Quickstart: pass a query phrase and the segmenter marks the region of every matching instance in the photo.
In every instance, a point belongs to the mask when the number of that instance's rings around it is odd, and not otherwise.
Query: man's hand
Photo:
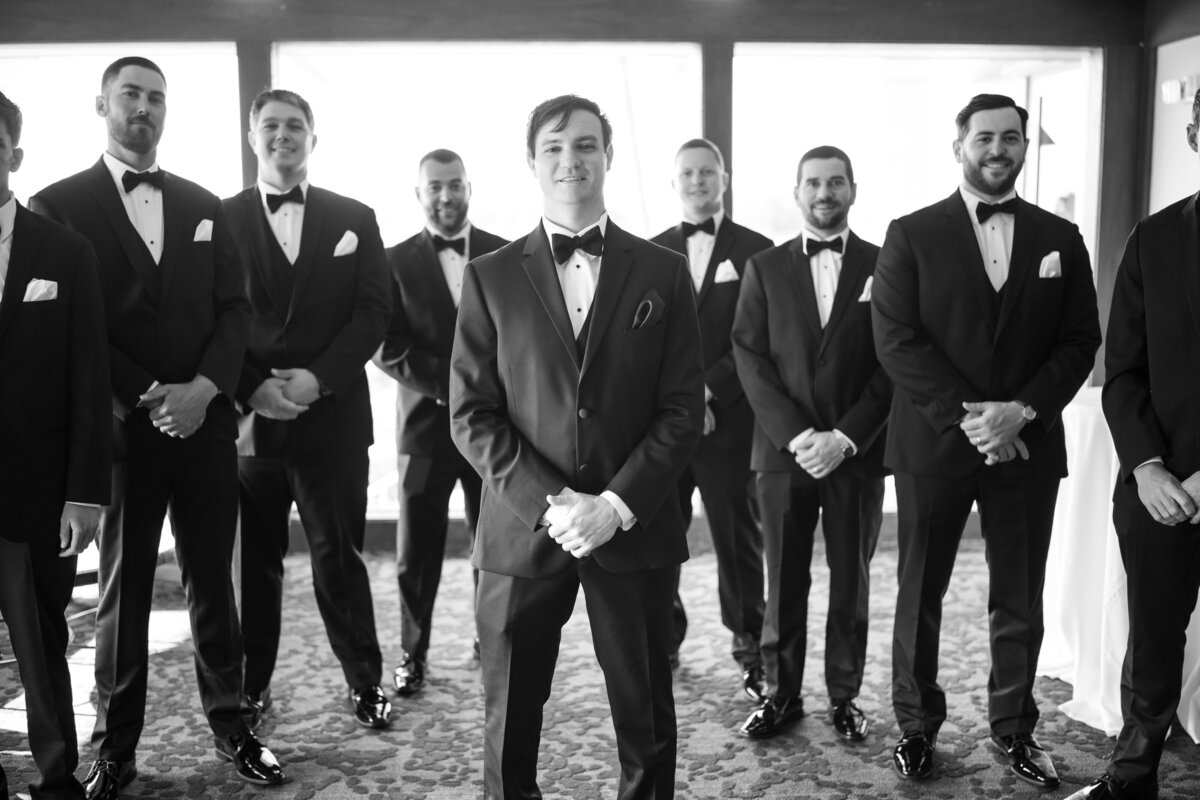
[[[307,405],[295,403],[285,397],[283,391],[287,382],[280,378],[273,377],[265,380],[258,386],[248,400],[250,407],[263,416],[275,420],[293,420],[308,409]]]
[[[1029,456],[1028,450],[1021,438],[1017,437],[1010,443],[998,446],[992,445],[985,451],[984,447],[980,446],[979,451],[985,454],[985,466],[1011,461],[1019,455],[1024,460],[1028,460]]]
[[[549,525],[548,533],[564,550],[578,559],[586,557],[613,537],[621,522],[620,516],[615,507],[607,500],[599,496],[581,493],[565,488],[560,494],[546,496],[549,507],[544,516]]]
[[[715,415],[712,409],[709,405],[705,405],[704,410],[704,418],[703,422],[702,435],[708,435],[716,429]]]
[[[833,472],[844,460],[841,450],[842,442],[831,430],[812,433],[799,444],[794,451],[795,461],[814,478],[821,479]]]
[[[986,454],[1005,445],[1012,443],[1026,423],[1021,406],[1014,402],[983,401],[985,402],[964,402],[963,407],[968,412],[960,424],[960,428],[971,444]]]
[[[139,397],[139,404],[150,408],[150,417],[155,427],[165,434],[180,438],[186,438],[194,434],[204,422],[208,405],[218,392],[217,387],[205,376],[197,375],[191,382],[176,384],[162,384],[148,391]]]
[[[1200,471],[1197,471],[1181,482],[1181,486],[1196,505],[1198,509],[1196,514],[1189,519],[1190,524],[1195,524],[1200,523]]]
[[[102,509],[68,502],[64,504],[60,520],[59,540],[60,544],[59,557],[68,557],[80,555],[88,548],[97,535]]]
[[[282,379],[284,383],[282,393],[285,398],[293,403],[306,406],[316,401],[320,395],[320,384],[317,378],[310,370],[300,368],[292,369],[271,369],[272,375],[277,378]]]
[[[1197,515],[1198,505],[1179,481],[1161,463],[1153,462],[1137,467],[1134,471],[1134,477],[1137,483],[1139,498],[1153,519],[1160,524],[1171,526],[1184,522]]]

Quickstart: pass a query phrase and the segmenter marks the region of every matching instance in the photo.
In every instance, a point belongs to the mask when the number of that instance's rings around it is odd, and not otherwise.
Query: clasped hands
[[[795,438],[790,446],[796,463],[815,479],[821,479],[827,476],[840,466],[845,457],[842,452],[842,442],[833,431],[815,431],[811,427]]]
[[[315,375],[307,369],[296,368],[294,369],[271,369],[272,377],[265,380],[257,387],[248,400],[250,407],[263,416],[271,419],[284,421],[293,420],[306,411],[309,407],[320,395],[320,384]]]
[[[1185,522],[1193,524],[1200,523],[1200,471],[1194,473],[1183,481],[1179,481],[1161,462],[1150,462],[1137,467],[1133,473],[1138,486],[1139,498],[1155,521],[1166,526],[1173,526]]]
[[[1015,402],[982,401],[978,402],[964,402],[963,406],[967,413],[959,423],[960,428],[969,441],[980,453],[985,455],[985,465],[992,465],[1013,460],[1019,455],[1024,461],[1029,459],[1028,449],[1018,435],[1026,423],[1021,406]]]
[[[565,487],[558,495],[546,495],[549,507],[543,516],[548,526],[548,534],[567,552],[578,559],[584,558],[611,539],[621,523],[620,515],[612,503],[603,497],[577,492]]]
[[[156,384],[139,396],[137,407],[147,408],[153,425],[161,432],[175,438],[187,438],[196,432],[204,422],[208,405],[219,390],[208,377],[198,374],[188,383]]]

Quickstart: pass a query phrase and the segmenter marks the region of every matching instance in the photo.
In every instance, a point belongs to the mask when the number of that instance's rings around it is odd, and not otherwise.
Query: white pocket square
[[[213,221],[210,219],[202,219],[195,230],[193,242],[206,242],[211,241],[212,237]]]
[[[353,231],[347,230],[337,244],[333,252],[334,257],[352,254],[357,250],[358,238]]]
[[[714,275],[714,283],[736,282],[740,279],[736,269],[730,260],[727,259],[718,265],[717,269]]]
[[[1039,269],[1039,278],[1057,278],[1061,277],[1061,263],[1059,251],[1053,251],[1042,259]]]
[[[873,275],[869,275],[865,283],[863,291],[858,299],[858,302],[869,302],[871,299],[871,292],[873,280]]]
[[[23,302],[36,302],[52,300],[57,298],[57,282],[52,280],[42,279],[31,279],[27,285],[25,293],[23,298]]]

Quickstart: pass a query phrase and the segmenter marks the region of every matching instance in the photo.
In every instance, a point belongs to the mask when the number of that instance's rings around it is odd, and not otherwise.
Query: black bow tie
[[[122,184],[125,192],[129,193],[136,187],[142,183],[147,183],[161,191],[164,183],[164,174],[162,170],[158,170],[145,172],[136,172],[128,169],[122,176]]]
[[[980,202],[976,207],[976,215],[979,223],[981,224],[988,220],[991,216],[997,213],[1015,214],[1018,203],[1017,197],[1013,197],[1006,201],[996,204],[991,204],[984,202]]]
[[[304,205],[304,196],[300,186],[296,185],[288,192],[284,194],[266,194],[265,197],[268,209],[272,213],[277,212],[280,207],[286,203],[295,203],[299,205]]]
[[[686,221],[682,222],[682,234],[685,241],[691,237],[695,232],[702,232],[713,236],[715,230],[714,219],[711,217],[699,224],[693,224]]]
[[[437,235],[432,236],[435,252],[439,252],[445,249],[450,249],[455,251],[461,256],[465,255],[465,239],[461,237],[454,239],[447,239]]]
[[[805,246],[806,254],[810,257],[814,256],[823,250],[827,249],[840,254],[843,252],[843,239],[840,237],[828,240],[818,240],[814,238],[807,238]]]
[[[581,236],[569,236],[556,233],[552,235],[552,244],[553,256],[557,264],[563,264],[567,262],[575,250],[582,250],[590,256],[600,256],[603,251],[603,235],[600,230],[599,226],[595,226]]]

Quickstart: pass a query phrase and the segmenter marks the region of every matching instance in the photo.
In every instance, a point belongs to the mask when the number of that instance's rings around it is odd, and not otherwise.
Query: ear
[[[961,140],[955,139],[952,143],[952,148],[956,162],[962,164],[962,148],[963,146]]]
[[[606,172],[610,170],[612,165],[614,151],[611,142],[605,150],[606,160]]]
[[[535,165],[534,158],[533,154],[527,152],[527,166],[530,172],[536,177],[536,170]]]
[[[797,206],[802,208],[801,193],[801,187],[798,183],[794,188],[793,193],[794,201]]]
[[[1200,134],[1200,126],[1196,123],[1192,123],[1187,126],[1187,140],[1191,149],[1195,152],[1200,152],[1200,143],[1198,143],[1198,134]]]
[[[95,111],[97,115],[103,117],[107,115],[108,105],[106,97],[102,95],[97,95],[95,98]]]
[[[849,200],[848,205],[853,205],[856,200],[857,194],[857,183],[850,183],[851,191]]]
[[[252,152],[256,151],[255,130],[247,130],[247,141],[252,151]]]
[[[9,172],[17,172],[23,160],[24,153],[23,149],[18,147],[13,149],[10,162]]]
[[[314,151],[316,149],[318,142],[318,138],[314,132],[311,137],[311,141],[310,152]]]

